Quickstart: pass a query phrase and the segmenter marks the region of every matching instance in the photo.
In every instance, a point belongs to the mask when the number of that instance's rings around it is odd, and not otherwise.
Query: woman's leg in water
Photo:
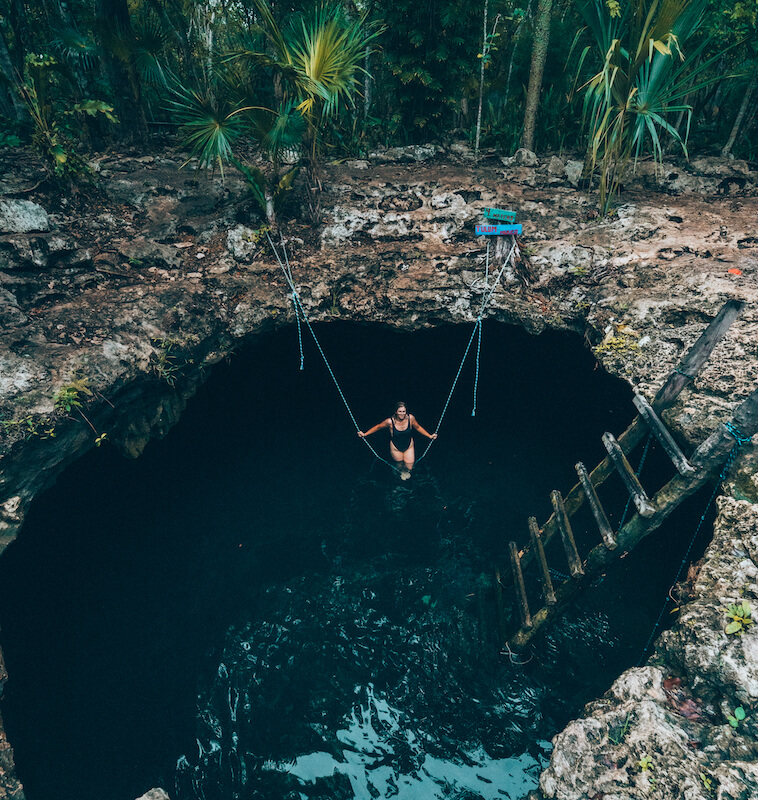
[[[397,449],[394,444],[390,443],[390,453],[392,458],[397,465],[402,479],[405,479],[410,476],[410,472],[415,462],[415,449],[412,441],[410,446],[406,451],[402,452]]]
[[[415,448],[412,440],[409,447],[403,454],[403,460],[405,468],[409,471],[412,470],[415,463]]]

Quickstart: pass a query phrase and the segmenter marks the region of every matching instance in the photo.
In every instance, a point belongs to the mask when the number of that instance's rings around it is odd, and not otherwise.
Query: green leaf
[[[742,623],[735,620],[727,625],[725,632],[728,635],[737,633],[741,631],[742,627]]]
[[[734,714],[737,720],[741,721],[745,719],[746,713],[743,707],[740,706],[735,709]]]

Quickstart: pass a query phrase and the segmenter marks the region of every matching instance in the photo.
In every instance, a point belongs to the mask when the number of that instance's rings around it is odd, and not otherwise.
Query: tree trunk
[[[524,119],[524,126],[521,143],[523,147],[529,150],[534,150],[534,136],[539,98],[541,91],[544,68],[548,49],[553,0],[539,0],[536,17],[534,39]]]
[[[14,35],[14,50],[12,54],[14,66],[19,75],[22,76],[24,72],[24,67],[25,57],[28,52],[29,35],[28,28],[28,17],[23,5],[22,0],[11,0],[9,11],[9,20],[11,29]]]
[[[476,158],[478,158],[480,139],[484,81],[485,65],[487,53],[487,21],[489,0],[485,0],[484,4],[483,19],[483,40],[481,56],[479,93],[474,153]]]
[[[95,0],[96,26],[99,36],[102,57],[113,94],[113,102],[123,130],[129,138],[135,139],[147,134],[147,123],[141,101],[141,89],[138,77],[130,56],[125,63],[115,56],[107,43],[115,34],[129,38],[132,34],[131,20],[126,0]]]
[[[741,127],[744,121],[753,94],[758,83],[758,66],[755,67],[752,77],[743,97],[741,105],[734,123],[729,137],[721,152],[721,156],[725,158],[729,156],[738,136]]]
[[[18,83],[18,76],[14,68],[3,30],[0,27],[0,71],[8,82],[10,99],[12,103],[15,116],[17,122],[21,123],[27,118],[26,109],[16,90]]]

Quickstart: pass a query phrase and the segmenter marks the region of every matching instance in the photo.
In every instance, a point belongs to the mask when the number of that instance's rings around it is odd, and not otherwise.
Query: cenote
[[[360,442],[320,357],[309,341],[301,372],[294,328],[263,337],[212,372],[175,429],[131,462],[109,447],[91,451],[62,474],[54,487],[36,500],[17,539],[0,559],[2,641],[9,677],[1,708],[28,800],[133,800],[153,786],[163,786],[174,800],[238,798],[523,797],[535,784],[554,734],[626,669],[638,661],[708,496],[697,496],[594,586],[515,663],[499,646],[492,586],[494,569],[507,566],[507,542],[527,540],[526,517],[548,518],[550,490],[573,486],[575,461],[593,465],[603,457],[602,432],[620,433],[634,417],[630,388],[600,369],[577,335],[545,333],[535,338],[516,328],[490,322],[484,327],[476,415],[471,416],[474,358],[465,367],[435,444],[404,483]],[[362,429],[388,416],[401,398],[427,429],[434,430],[471,329],[453,326],[412,333],[335,322],[316,329]],[[655,491],[672,473],[654,447],[641,478]],[[608,481],[603,500],[617,524],[626,501],[620,485]],[[578,515],[575,529],[583,554],[598,541],[590,521]],[[372,441],[383,456],[387,442],[377,433]],[[701,554],[709,525],[692,553]]]

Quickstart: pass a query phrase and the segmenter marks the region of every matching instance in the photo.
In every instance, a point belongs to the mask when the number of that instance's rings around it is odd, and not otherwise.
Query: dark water
[[[132,463],[103,447],[72,466],[34,506],[18,539],[0,560],[2,641],[10,677],[1,706],[29,800],[131,800],[156,784],[168,788],[173,798],[284,797],[332,758],[354,771],[307,793],[316,797],[359,797],[367,775],[389,795],[423,773],[447,797],[466,784],[462,771],[478,759],[479,787],[503,785],[498,796],[519,797],[527,789],[514,777],[533,769],[556,729],[639,657],[705,502],[697,498],[587,594],[565,619],[537,642],[527,666],[513,665],[496,642],[491,575],[505,560],[508,539],[525,540],[527,515],[549,516],[549,491],[573,485],[577,459],[592,467],[603,455],[601,433],[622,431],[634,415],[628,388],[601,372],[578,338],[553,333],[531,338],[521,330],[493,324],[485,327],[476,417],[472,417],[473,358],[463,373],[434,447],[403,484],[361,444],[315,348],[307,341],[306,370],[299,372],[295,331],[273,335],[216,370],[172,433]],[[471,329],[451,327],[412,335],[335,323],[317,331],[361,428],[386,418],[401,398],[426,428],[434,430]],[[641,478],[654,491],[671,475],[671,469],[653,448]],[[602,497],[617,524],[626,498],[611,480]],[[583,553],[597,541],[588,519],[577,519],[576,531]],[[388,446],[378,433],[372,441],[383,456]]]

